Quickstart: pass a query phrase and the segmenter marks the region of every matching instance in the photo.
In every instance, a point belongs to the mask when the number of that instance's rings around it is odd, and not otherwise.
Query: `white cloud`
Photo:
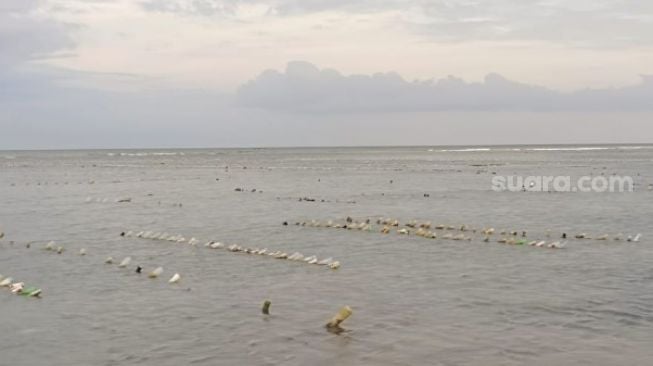
[[[69,27],[62,24],[43,17],[38,14],[39,1],[31,0],[13,1],[0,4],[0,67],[4,69],[18,65],[26,62],[44,57],[53,52],[73,46],[73,42],[69,36]]]
[[[49,65],[86,72],[112,74],[134,74],[159,82],[153,87],[198,87],[232,91],[242,82],[263,69],[283,67],[288,60],[305,59],[348,73],[367,73],[395,70],[408,79],[423,79],[451,74],[463,76],[466,80],[481,81],[488,72],[496,72],[508,78],[551,88],[569,90],[585,87],[622,86],[638,82],[637,73],[653,73],[652,5],[640,3],[620,7],[618,1],[552,1],[508,0],[486,1],[355,0],[351,1],[259,0],[160,0],[151,3],[145,0],[45,0],[39,16],[62,23],[79,24],[73,35],[76,46],[70,57],[47,60]],[[98,81],[96,88],[115,88]]]
[[[396,73],[380,73],[372,75],[356,75],[344,76],[337,71],[330,69],[319,70],[316,66],[306,62],[290,62],[284,73],[271,70],[266,71],[240,88],[238,92],[238,102],[243,106],[281,111],[334,113],[357,112],[467,110],[519,110],[550,111],[575,110],[588,111],[605,110],[628,111],[653,109],[653,77],[643,77],[639,85],[617,89],[587,90],[571,93],[562,93],[545,88],[511,81],[497,74],[488,74],[481,83],[468,83],[453,76],[435,81],[423,81],[407,82]]]
[[[239,9],[254,5],[265,7],[267,16],[285,16],[308,15],[323,12],[335,12],[353,14],[372,14],[392,12],[396,14],[395,20],[411,31],[442,41],[519,40],[553,41],[581,47],[623,47],[646,44],[653,45],[653,3],[649,1],[581,0],[569,1],[547,0],[396,0],[158,0],[150,0],[142,3],[146,10],[189,15],[228,17],[238,18]]]

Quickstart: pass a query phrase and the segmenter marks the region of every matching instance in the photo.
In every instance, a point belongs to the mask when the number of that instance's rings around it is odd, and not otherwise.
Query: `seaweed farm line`
[[[338,269],[340,266],[340,262],[330,257],[319,260],[315,255],[305,256],[297,251],[291,254],[278,250],[273,250],[266,248],[253,248],[243,247],[236,244],[226,245],[220,242],[212,240],[204,243],[204,247],[212,249],[225,249],[231,252],[257,255],[271,257],[277,259],[287,260],[309,264],[323,265],[331,269]],[[173,235],[163,232],[141,231],[134,233],[133,231],[121,232],[121,236],[128,238],[132,236],[138,238],[160,241],[165,241],[191,245],[196,247],[201,241],[193,237],[188,240],[180,234]]]
[[[428,239],[445,239],[457,241],[470,241],[474,240],[486,242],[494,241],[498,243],[513,245],[524,245],[554,249],[561,249],[566,246],[568,237],[566,233],[562,233],[559,237],[566,240],[562,241],[558,240],[548,242],[540,237],[552,238],[551,230],[534,240],[528,240],[527,231],[511,231],[501,230],[495,240],[491,239],[496,231],[493,227],[478,229],[463,224],[458,226],[445,225],[441,224],[432,225],[430,221],[423,221],[411,220],[402,225],[398,219],[377,218],[377,219],[368,218],[361,220],[355,220],[350,217],[340,220],[329,220],[323,221],[315,220],[295,222],[295,226],[354,230],[368,232],[378,232],[384,234],[395,232],[402,235],[412,235]],[[610,239],[618,242],[624,240],[628,242],[639,242],[643,234],[629,235],[625,238],[623,234],[614,235],[604,234],[593,237],[585,233],[580,233],[568,238],[604,241]],[[436,231],[443,231],[442,237],[437,235]],[[284,221],[282,226],[289,226],[288,221]],[[460,234],[454,234],[457,230]]]

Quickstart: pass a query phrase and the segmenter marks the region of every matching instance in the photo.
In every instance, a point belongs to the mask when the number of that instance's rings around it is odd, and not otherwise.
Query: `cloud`
[[[233,14],[237,10],[238,1],[233,0],[229,1],[201,0],[152,0],[141,3],[144,9],[155,12],[164,12],[185,14],[210,16],[218,14],[223,15]]]
[[[255,6],[265,7],[269,10],[268,15],[279,15],[283,16],[308,14],[326,11],[342,11],[360,13],[381,11],[395,8],[405,5],[406,1],[398,0],[357,1],[339,0],[148,0],[141,3],[146,10],[161,12],[167,12],[191,15],[211,16],[218,15],[227,16],[234,15],[238,12],[239,8]]]
[[[603,110],[622,111],[653,110],[653,77],[643,75],[641,83],[635,86],[616,89],[586,90],[570,93],[564,93],[537,86],[511,81],[497,74],[488,74],[482,83],[469,83],[453,76],[438,80],[408,82],[395,72],[345,76],[333,69],[320,69],[307,62],[289,62],[284,73],[267,70],[251,81],[241,86],[237,92],[237,104],[247,107],[294,112],[314,112],[329,113],[401,111],[468,111],[491,110],[552,111],[590,111]]]
[[[69,34],[70,26],[39,16],[39,7],[43,4],[37,0],[20,0],[0,3],[0,107],[2,111],[0,120],[0,124],[9,123],[16,126],[14,112],[19,109],[34,111],[40,107],[39,101],[45,101],[52,100],[61,90],[56,86],[56,82],[62,77],[62,70],[55,70],[31,65],[32,61],[44,59],[55,52],[67,49],[75,45]],[[5,133],[11,133],[5,129]]]
[[[41,2],[34,0],[26,0],[24,1],[11,1],[0,5],[0,67],[6,68],[44,57],[53,52],[72,47],[74,43],[69,35],[69,26],[38,16],[37,11]]]
[[[425,37],[439,41],[498,40],[528,40],[549,41],[583,47],[625,47],[635,45],[653,45],[653,2],[648,1],[580,0],[575,1],[559,0],[456,0],[436,0],[432,1],[414,0],[148,0],[142,4],[148,10],[188,15],[238,17],[241,9],[254,6],[265,8],[267,16],[304,16],[321,12],[331,12],[365,14],[373,15],[377,13],[392,14],[391,26],[399,25]]]
[[[439,39],[460,40],[470,39],[485,40],[529,40],[550,41],[569,45],[586,47],[609,46],[607,47],[642,45],[653,45],[653,2],[644,2],[597,0],[567,1],[559,0],[499,0],[495,1],[435,1],[423,6],[417,6],[405,16],[405,20],[415,31],[430,35]]]

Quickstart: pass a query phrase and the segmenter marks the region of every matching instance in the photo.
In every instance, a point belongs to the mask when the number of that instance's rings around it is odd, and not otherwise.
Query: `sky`
[[[1,0],[0,5],[0,149],[131,148],[293,146],[653,143],[653,2],[644,0],[133,0]]]

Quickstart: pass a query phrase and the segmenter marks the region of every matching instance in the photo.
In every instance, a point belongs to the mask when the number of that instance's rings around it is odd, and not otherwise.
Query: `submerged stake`
[[[271,301],[267,300],[265,300],[263,304],[262,311],[263,314],[268,315],[269,315],[269,308],[271,304]]]
[[[330,329],[337,328],[339,328],[340,324],[345,320],[351,315],[353,311],[352,310],[349,306],[343,306],[339,311],[327,324],[326,327]]]
[[[163,268],[161,267],[157,267],[157,268],[153,270],[153,271],[149,273],[148,277],[151,278],[156,278],[163,272]]]

